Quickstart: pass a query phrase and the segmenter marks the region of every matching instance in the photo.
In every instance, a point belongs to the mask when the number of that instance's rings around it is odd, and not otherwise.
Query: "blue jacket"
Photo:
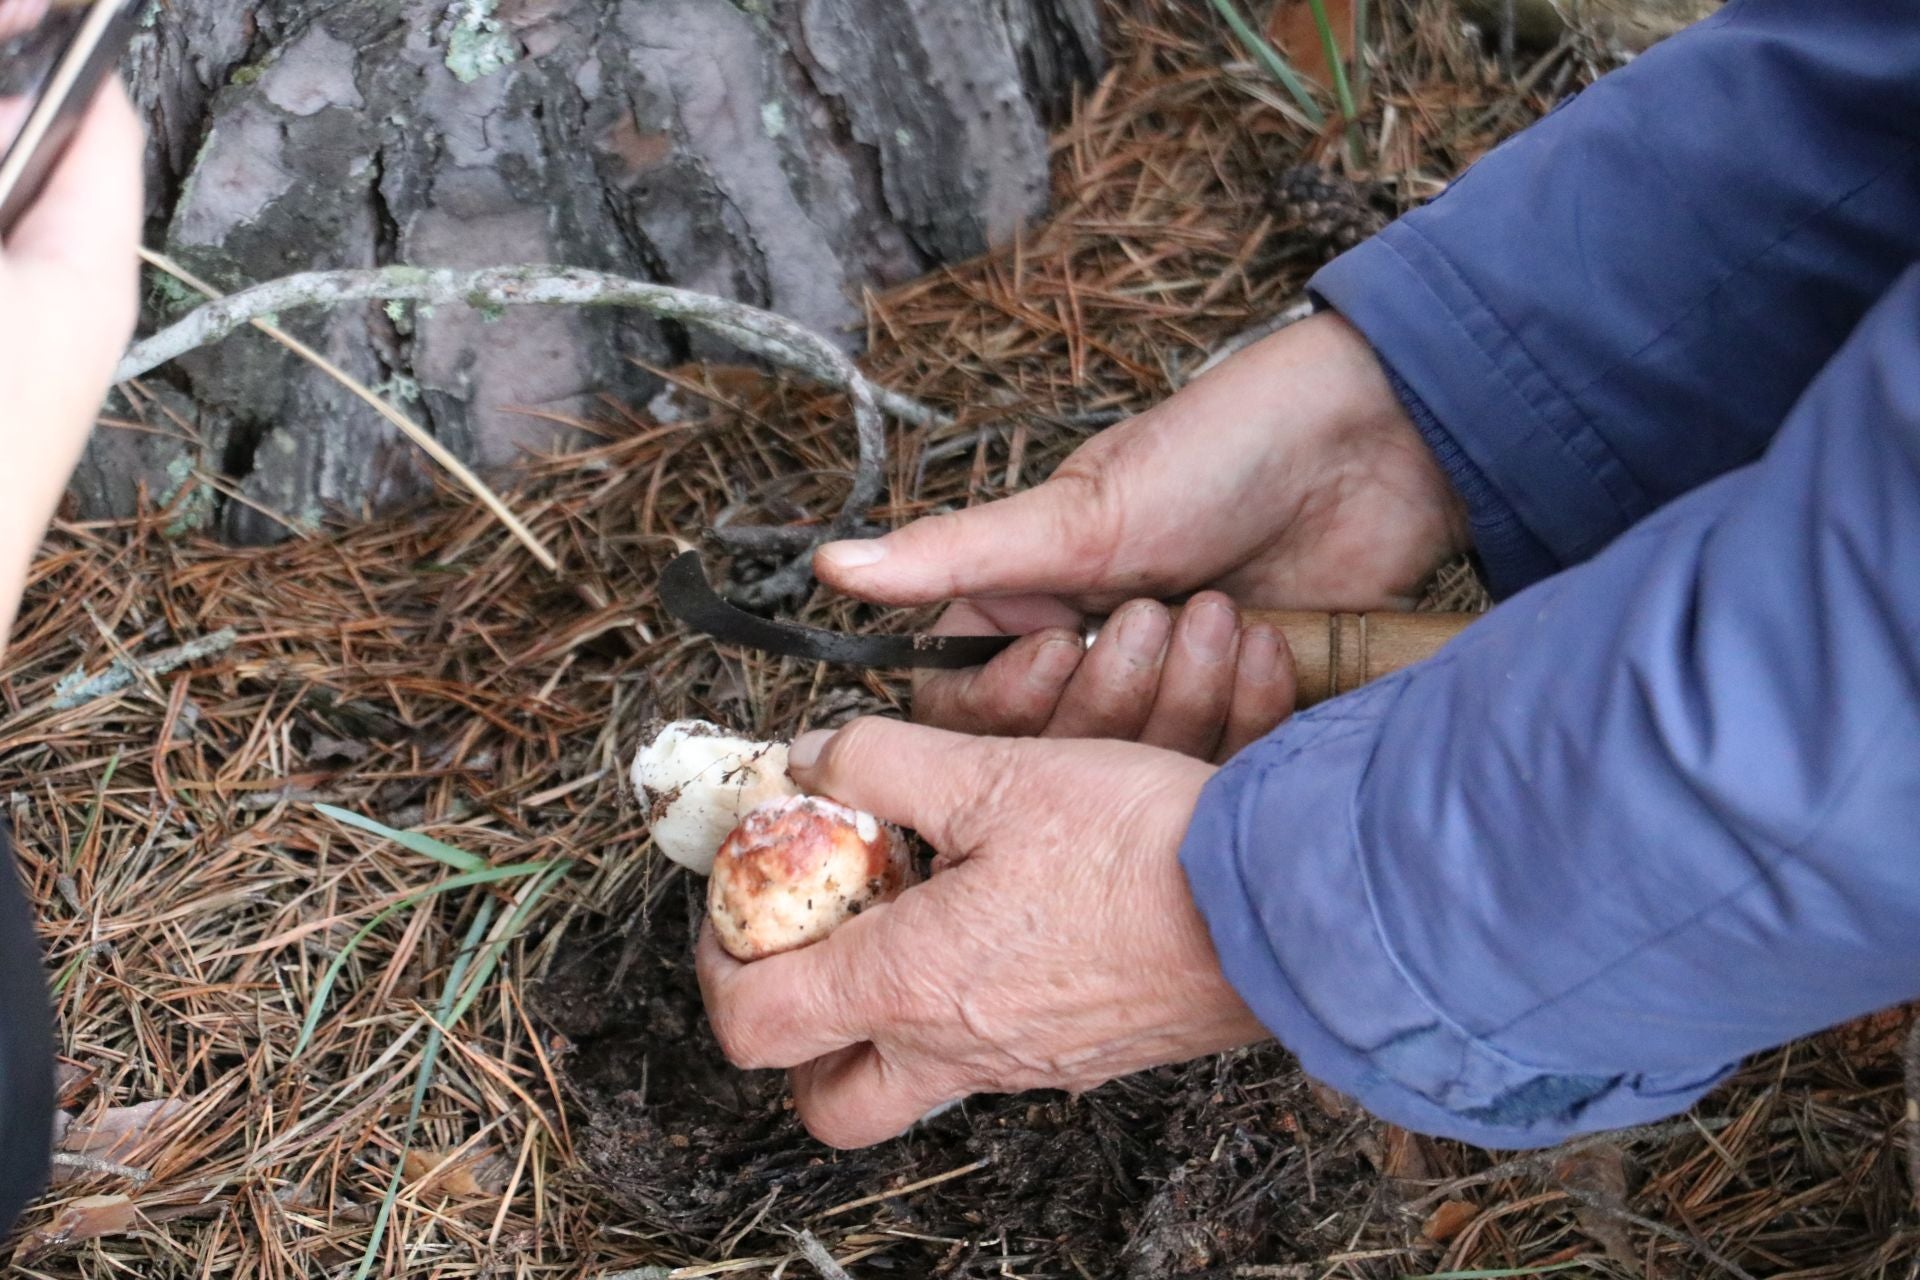
[[[1485,1145],[1534,1146],[1682,1111],[1749,1053],[1920,994],[1920,10],[1914,0],[1735,0],[1490,153],[1442,197],[1325,269],[1313,289],[1368,335],[1472,514],[1476,545],[1503,603],[1434,660],[1298,717],[1219,773],[1194,817],[1183,860],[1231,981],[1308,1071],[1403,1126]]]

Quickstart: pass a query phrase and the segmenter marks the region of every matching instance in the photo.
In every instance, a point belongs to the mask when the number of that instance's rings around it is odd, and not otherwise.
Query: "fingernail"
[[[878,540],[829,542],[818,549],[817,556],[836,568],[844,570],[856,570],[876,564],[887,555],[887,548]]]
[[[1057,638],[1044,642],[1035,655],[1027,673],[1027,680],[1034,688],[1055,689],[1065,682],[1078,666],[1084,652],[1080,641]]]
[[[1238,673],[1242,679],[1259,684],[1271,683],[1277,676],[1279,668],[1279,637],[1272,627],[1261,625],[1249,629],[1242,639],[1238,667]]]
[[[808,769],[814,766],[828,741],[834,736],[831,730],[815,730],[799,735],[789,746],[788,759],[789,769]]]
[[[1189,649],[1194,656],[1209,663],[1220,663],[1230,654],[1237,631],[1238,620],[1235,611],[1229,606],[1216,600],[1193,606],[1182,618]]]
[[[1170,629],[1170,617],[1164,609],[1151,603],[1136,606],[1126,611],[1120,622],[1118,637],[1121,650],[1132,658],[1143,661],[1157,661],[1164,651]]]

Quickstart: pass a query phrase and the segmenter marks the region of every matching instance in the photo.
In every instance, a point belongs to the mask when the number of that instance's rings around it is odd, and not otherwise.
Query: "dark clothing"
[[[46,977],[30,908],[20,886],[10,843],[0,827],[0,1232],[7,1230],[46,1184],[55,1110],[55,1051]]]

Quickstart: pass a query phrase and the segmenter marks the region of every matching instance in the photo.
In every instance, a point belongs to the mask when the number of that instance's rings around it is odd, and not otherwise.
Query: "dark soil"
[[[571,1043],[566,1076],[587,1126],[578,1151],[593,1179],[612,1199],[652,1227],[672,1223],[690,1253],[705,1257],[764,1213],[764,1223],[802,1225],[837,1205],[986,1160],[978,1172],[814,1225],[820,1230],[876,1223],[953,1243],[907,1241],[859,1264],[863,1272],[954,1277],[1001,1273],[1135,1278],[1228,1274],[1235,1264],[1321,1258],[1346,1246],[1382,1183],[1360,1151],[1380,1148],[1355,1132],[1373,1124],[1337,1104],[1317,1103],[1287,1055],[1269,1047],[1136,1076],[1074,1099],[1056,1092],[976,1099],[893,1142],[856,1154],[835,1152],[811,1140],[790,1111],[784,1074],[737,1072],[724,1062],[706,1024],[691,963],[690,938],[701,900],[683,875],[624,936],[613,930],[558,965],[541,993],[541,1012]]]

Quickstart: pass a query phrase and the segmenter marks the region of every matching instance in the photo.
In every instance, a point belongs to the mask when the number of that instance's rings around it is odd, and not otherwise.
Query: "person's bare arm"
[[[81,453],[136,317],[141,200],[141,128],[124,94],[116,84],[103,93],[47,190],[0,249],[0,439],[8,462],[0,471],[0,645],[17,611],[31,561]]]

